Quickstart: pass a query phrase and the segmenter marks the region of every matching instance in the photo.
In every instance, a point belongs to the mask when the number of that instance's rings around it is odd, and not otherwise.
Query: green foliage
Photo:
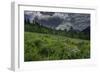
[[[81,39],[90,40],[90,34],[87,34],[83,32],[79,32],[75,31],[71,26],[70,31],[64,30],[58,30],[52,29],[45,27],[44,26],[39,24],[38,22],[34,21],[33,23],[29,23],[28,19],[26,24],[25,22],[25,26],[24,27],[26,32],[34,32],[48,34],[52,34],[56,35],[67,36],[68,37]]]
[[[24,61],[34,61],[49,60],[56,60],[71,59],[83,59],[90,58],[90,42],[87,40],[74,39],[66,37],[67,36],[62,36],[47,34],[41,33],[25,32],[24,35],[24,49],[25,47],[24,52]]]

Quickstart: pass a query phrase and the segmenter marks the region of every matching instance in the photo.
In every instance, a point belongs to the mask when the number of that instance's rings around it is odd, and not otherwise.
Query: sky
[[[37,22],[46,27],[51,28],[58,30],[66,30],[64,29],[69,30],[70,30],[71,27],[76,30],[82,31],[83,30],[87,28],[88,27],[90,27],[90,14],[78,13],[68,13],[64,12],[66,13],[62,12],[50,12],[36,11],[24,11],[24,17],[25,19],[29,19],[32,24],[33,20],[37,21]]]

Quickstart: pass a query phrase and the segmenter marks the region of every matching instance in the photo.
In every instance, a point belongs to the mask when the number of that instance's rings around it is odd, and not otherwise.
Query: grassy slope
[[[90,58],[90,42],[86,40],[74,39],[62,36],[51,35],[47,34],[33,33],[29,32],[25,32],[24,34],[25,36],[24,41],[25,39],[25,46],[23,47],[25,47],[24,51],[25,49],[25,53],[24,55],[25,61],[33,61],[48,60],[53,60],[68,59],[81,59]]]

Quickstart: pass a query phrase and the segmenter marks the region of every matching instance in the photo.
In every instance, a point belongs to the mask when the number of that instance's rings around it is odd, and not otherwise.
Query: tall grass
[[[90,42],[86,40],[77,39],[67,38],[69,37],[60,36],[45,34],[35,33],[29,32],[25,32],[24,35],[24,49],[25,47],[24,52],[24,61],[34,61],[49,60],[56,60],[71,59],[85,59],[90,58]]]

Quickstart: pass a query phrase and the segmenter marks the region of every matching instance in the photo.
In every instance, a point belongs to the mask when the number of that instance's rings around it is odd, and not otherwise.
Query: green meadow
[[[69,38],[71,37],[57,35],[51,34],[40,33],[32,32],[25,31],[24,34],[24,61],[39,61],[43,60],[41,61],[46,60],[62,60],[67,59],[65,60],[70,59],[85,59],[90,58],[90,40],[81,39],[77,38]]]

